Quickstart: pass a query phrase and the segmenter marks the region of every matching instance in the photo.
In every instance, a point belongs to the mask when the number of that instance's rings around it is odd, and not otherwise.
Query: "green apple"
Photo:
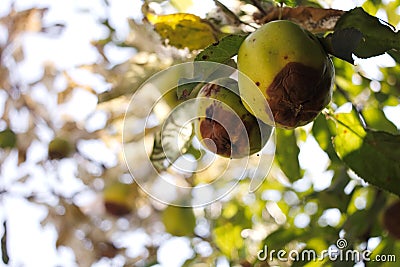
[[[266,23],[252,33],[243,41],[238,52],[238,70],[249,77],[255,84],[264,96],[267,101],[269,108],[257,101],[258,92],[254,92],[254,85],[250,85],[248,80],[239,75],[239,86],[242,97],[247,100],[246,107],[252,114],[258,113],[257,117],[266,123],[272,123],[268,110],[271,109],[276,126],[290,129],[307,124],[314,119],[325,106],[330,102],[332,93],[334,74],[334,68],[331,60],[316,37],[293,22],[282,20]]]

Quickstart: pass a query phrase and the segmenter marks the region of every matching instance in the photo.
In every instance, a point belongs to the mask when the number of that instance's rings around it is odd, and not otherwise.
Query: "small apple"
[[[271,126],[265,124],[252,115],[244,106],[240,97],[237,82],[230,78],[221,78],[203,86],[200,90],[197,96],[197,114],[198,118],[195,122],[195,132],[197,137],[204,146],[211,151],[223,157],[238,158],[242,158],[248,156],[261,150],[267,141],[272,129]]]
[[[384,211],[383,220],[383,224],[385,228],[386,228],[390,235],[397,239],[400,239],[400,227],[399,229],[400,223],[400,201],[397,201],[392,204]]]
[[[17,137],[16,134],[10,129],[8,128],[0,132],[0,148],[12,148],[16,146],[17,141]]]
[[[163,212],[162,217],[162,221],[164,225],[167,232],[175,236],[188,236],[193,235],[195,226],[196,226],[196,221],[194,213],[192,208],[184,207],[171,206],[167,206]]]
[[[49,159],[60,159],[70,156],[68,155],[72,152],[72,148],[70,142],[65,139],[58,137],[56,137],[49,143],[48,148],[48,155]]]
[[[115,216],[123,216],[129,214],[134,208],[137,195],[138,191],[137,190],[136,184],[128,184],[122,183],[117,181],[110,184],[105,187],[103,193],[104,206],[107,212]]]

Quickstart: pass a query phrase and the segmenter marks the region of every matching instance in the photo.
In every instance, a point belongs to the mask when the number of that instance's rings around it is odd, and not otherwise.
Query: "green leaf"
[[[241,204],[236,201],[231,201],[224,206],[222,214],[222,217],[217,224],[218,226],[222,226],[229,222],[233,224],[234,225],[238,225],[242,228],[240,229],[251,228],[252,226],[252,222],[251,218],[253,215],[253,210],[252,210],[248,207],[242,207]]]
[[[333,122],[331,121],[326,119],[324,115],[320,114],[314,121],[312,131],[312,133],[314,137],[322,149],[328,154],[329,158],[333,161],[337,161],[339,160],[333,146],[332,141],[331,127],[334,127],[334,125],[329,125]]]
[[[359,41],[358,45],[354,48],[354,41],[359,38],[355,38],[351,37],[352,34],[343,34],[340,39],[344,39],[338,43],[342,45],[344,40],[346,39],[350,40],[347,50],[348,53],[353,53],[357,56],[363,58],[367,58],[383,54],[384,53],[393,49],[399,52],[400,48],[400,41],[399,34],[392,29],[394,27],[367,13],[360,7],[347,11],[344,15],[343,14],[336,24],[334,31],[339,33],[345,31],[357,35],[356,31],[358,31],[362,34],[362,38]],[[343,51],[344,47],[340,47],[341,51]],[[335,52],[335,47],[333,49]]]
[[[342,159],[348,154],[361,148],[366,132],[361,123],[357,113],[354,109],[349,113],[341,113],[335,115],[336,129],[336,135],[334,141],[335,150]]]
[[[341,162],[336,164],[331,164],[331,168],[333,168],[335,173],[330,187],[326,191],[332,192],[338,195],[343,195],[344,190],[348,183],[350,179],[350,178],[347,172],[347,167]],[[345,203],[343,205],[347,205],[350,200],[350,195],[345,195],[343,200],[340,201]],[[347,203],[346,199],[348,199]]]
[[[237,259],[239,255],[238,256],[238,251],[244,246],[243,237],[241,236],[242,228],[238,225],[234,225],[229,222],[225,224],[218,227],[214,228],[213,233],[213,238],[216,244],[222,253],[231,259]]]
[[[195,61],[211,61],[224,64],[237,54],[241,44],[248,35],[230,35],[223,37],[220,41],[209,46],[196,56]]]
[[[390,95],[380,91],[378,92],[374,92],[373,95],[378,102],[383,103],[384,103],[389,99]]]
[[[331,35],[332,54],[337,57],[346,61],[354,65],[354,61],[352,57],[352,52],[356,49],[363,37],[362,33],[358,30],[354,28],[347,28],[343,29],[337,30]]]
[[[302,172],[300,168],[298,157],[300,151],[297,145],[295,133],[293,130],[288,130],[276,128],[277,140],[276,154],[275,156],[282,170],[292,183],[293,182],[302,177]]]
[[[331,266],[334,267],[354,267],[354,262],[350,261],[343,260],[337,259],[339,260],[334,261]],[[345,251],[344,253],[346,253]]]
[[[282,227],[267,236],[263,243],[268,246],[268,250],[270,251],[272,249],[278,250],[283,249],[286,245],[292,241],[298,241],[298,242],[302,241],[304,237],[309,236],[309,233],[303,230],[303,229]]]
[[[368,262],[368,266],[375,267],[397,267],[398,265],[398,260],[400,257],[400,242],[395,242],[395,240],[391,238],[383,238],[379,245],[375,248],[370,256],[371,261]],[[373,260],[375,259],[379,259],[376,257],[383,257],[381,256],[385,255],[387,260],[386,262],[379,261]]]
[[[400,62],[400,51],[398,50],[392,49],[386,52],[397,62]]]
[[[381,131],[376,131],[368,129],[364,129],[361,124],[355,111],[348,113],[336,114],[334,119],[337,127],[337,133],[334,139],[334,146],[337,153],[342,160],[358,175],[366,181],[380,188],[387,190],[400,196],[400,188],[399,184],[400,180],[400,135],[395,135]]]
[[[146,15],[147,20],[151,22],[154,26],[155,31],[169,44],[178,48],[183,48],[187,47],[191,50],[202,49],[206,47],[217,40],[217,34],[212,26],[208,22],[193,14],[181,13],[166,15],[156,15],[148,12]]]
[[[203,82],[212,81],[216,79],[229,76],[232,74],[231,70],[236,67],[236,63],[231,57],[236,56],[241,44],[247,35],[227,35],[217,42],[210,45],[196,56],[195,61],[209,61],[224,64],[233,67],[232,69],[223,66],[212,68],[208,65],[206,65],[206,69],[202,69],[202,64],[196,65],[195,73],[200,74],[202,76],[193,78],[191,83],[186,80],[180,80],[180,84],[177,89],[177,94],[179,99],[185,98],[189,95],[193,96],[193,92],[197,92],[204,83],[199,83],[199,81]]]
[[[197,93],[204,84],[205,83],[203,83],[199,81],[204,81],[204,78],[199,76],[200,77],[188,78],[180,78],[178,82],[178,85],[176,89],[177,98],[181,100],[187,99],[195,96],[192,94]]]
[[[199,160],[201,158],[202,154],[202,152],[198,149],[196,148],[192,145],[190,145],[187,150],[186,153],[187,154],[189,154],[195,157],[196,160]]]
[[[215,242],[218,247],[228,258],[232,259],[236,259],[241,256],[240,254],[244,247],[244,243],[243,238],[241,235],[242,230],[248,228],[252,229],[252,218],[254,215],[254,210],[249,206],[243,206],[243,203],[234,199],[224,204],[221,215],[216,221],[214,226],[213,237]]]
[[[386,202],[387,198],[385,194],[382,194],[382,191],[375,190],[373,191],[366,191],[368,192],[367,201],[373,202],[368,208],[368,204],[364,210],[357,210],[347,217],[347,218],[343,225],[343,229],[346,231],[345,236],[347,240],[355,242],[356,240],[364,241],[365,237],[371,233],[372,227],[376,225],[378,220],[378,215],[383,208]]]
[[[357,211],[350,215],[345,222],[342,228],[346,231],[346,235],[348,239],[352,240],[356,240],[361,237],[365,235],[368,231],[370,227],[370,222],[369,211],[367,210],[357,210]]]
[[[342,191],[340,195],[339,196],[338,192],[330,191],[331,190],[327,190],[320,192],[316,193],[318,199],[320,204],[320,207],[323,209],[338,208],[341,212],[345,212],[347,208],[348,204],[350,200],[350,196],[346,195],[344,195]]]
[[[386,118],[386,117],[382,109],[371,107],[369,108],[365,108],[362,110],[362,114],[365,120],[368,127],[377,130],[379,130],[394,134],[397,134],[398,132],[396,125]]]
[[[357,206],[357,202],[360,198],[364,199],[365,203],[365,209],[371,208],[370,207],[375,197],[376,193],[376,188],[372,187],[361,187],[363,186],[355,188],[355,189],[351,195],[351,199],[350,203],[347,208],[347,214],[350,215],[357,211],[359,209]]]
[[[192,208],[172,206],[168,206],[163,212],[162,217],[162,221],[164,225],[167,232],[173,235],[178,236],[189,236],[193,235],[196,224],[196,219]]]

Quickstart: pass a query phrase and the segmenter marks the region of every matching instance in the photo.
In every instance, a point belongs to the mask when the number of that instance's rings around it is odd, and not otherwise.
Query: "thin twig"
[[[9,260],[9,258],[7,246],[7,235],[8,229],[7,224],[7,220],[4,220],[3,225],[4,230],[3,235],[1,238],[1,246],[2,256],[2,260],[4,264],[8,264]]]
[[[346,91],[337,84],[336,85],[336,90],[343,95],[348,102],[350,102],[353,108],[357,113],[362,126],[365,130],[367,128],[367,124],[365,118],[361,112],[361,110],[354,104],[349,95]]]
[[[264,15],[268,14],[267,13],[266,11],[261,4],[259,0],[251,0],[252,5],[253,5]]]
[[[233,12],[227,7],[219,1],[218,0],[214,0],[214,3],[229,17],[233,19],[235,24],[243,24],[247,26],[249,26],[255,29],[257,29],[258,28],[248,23],[243,21]]]

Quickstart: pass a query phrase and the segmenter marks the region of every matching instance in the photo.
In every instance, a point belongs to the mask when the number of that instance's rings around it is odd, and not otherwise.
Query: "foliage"
[[[46,8],[19,10],[13,6],[0,20],[0,26],[8,30],[6,36],[0,43],[0,94],[4,101],[0,129],[0,205],[2,210],[9,199],[17,198],[46,209],[46,217],[40,222],[43,229],[50,226],[57,232],[56,249],[71,248],[77,266],[91,266],[99,262],[128,266],[152,266],[162,261],[159,253],[164,244],[178,236],[187,243],[193,254],[185,259],[184,266],[215,266],[226,260],[232,266],[321,266],[353,266],[354,262],[331,261],[327,256],[321,262],[261,260],[256,255],[267,245],[269,250],[296,250],[311,249],[320,253],[336,243],[339,238],[345,238],[348,243],[345,249],[372,250],[371,259],[377,255],[395,255],[399,261],[400,240],[387,225],[386,207],[393,209],[400,193],[399,130],[387,116],[388,108],[399,106],[400,80],[400,46],[398,34],[390,24],[397,25],[400,19],[396,11],[400,1],[366,1],[362,6],[348,12],[322,8],[324,1],[236,1],[234,6],[226,6],[215,0],[215,5],[204,18],[187,12],[193,1],[156,1],[142,3],[143,21],[129,19],[129,34],[122,38],[112,21],[106,15],[101,23],[108,35],[91,43],[98,56],[94,62],[74,66],[73,70],[61,67],[55,62],[46,62],[38,80],[18,79],[26,54],[21,39],[31,34],[57,39],[62,35],[65,24],[46,22]],[[207,206],[190,209],[172,208],[151,198],[137,186],[123,160],[133,163],[141,172],[146,173],[143,162],[150,156],[158,170],[167,178],[185,186],[199,186],[213,182],[219,169],[226,162],[218,158],[216,167],[195,174],[172,168],[158,150],[176,134],[173,118],[168,121],[169,137],[163,139],[160,128],[166,114],[181,101],[194,96],[199,85],[196,81],[177,87],[176,93],[162,100],[155,125],[139,131],[146,115],[141,112],[159,98],[160,92],[151,87],[137,95],[143,105],[126,110],[131,96],[145,80],[155,73],[177,63],[189,61],[211,61],[235,66],[234,58],[244,37],[260,25],[279,18],[292,20],[317,35],[334,62],[336,74],[332,103],[313,123],[293,130],[277,130],[277,150],[272,169],[257,191],[249,193],[250,169],[229,194]],[[210,155],[192,140],[193,134],[184,133],[184,144],[167,152],[165,157],[180,161],[182,155],[202,160]],[[3,226],[0,231],[2,260],[4,264],[23,265],[18,259],[13,258],[9,248],[12,226],[7,215],[0,212]],[[396,64],[379,68],[376,75],[371,75],[356,57],[367,58],[385,53]],[[133,49],[135,53],[123,62],[114,65],[107,51],[112,46],[118,50]],[[87,108],[91,111],[82,118],[64,110],[69,104]],[[122,238],[141,234],[147,239],[134,254],[132,248],[136,238]],[[4,166],[15,161],[16,172],[9,178]],[[144,142],[152,149],[143,154],[137,146]],[[388,23],[376,18],[378,12],[387,14]],[[61,152],[54,148],[55,140],[62,141]],[[122,133],[124,120],[129,124],[129,131]],[[386,262],[382,266],[396,266],[396,262]],[[103,118],[96,126],[92,125],[96,118]],[[111,9],[109,1],[105,1],[105,10]],[[95,99],[92,110],[88,99]],[[313,169],[306,163],[310,161],[315,162]],[[248,160],[253,164],[257,156]],[[123,134],[125,145],[121,144]]]

